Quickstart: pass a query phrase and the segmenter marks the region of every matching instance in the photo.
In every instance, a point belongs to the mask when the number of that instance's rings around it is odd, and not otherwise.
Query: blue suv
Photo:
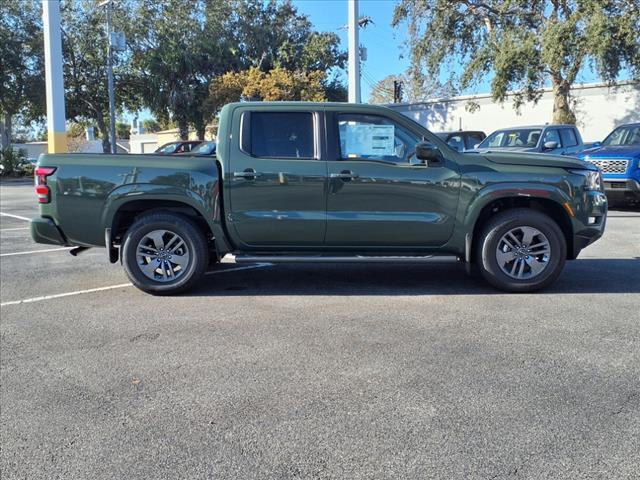
[[[640,123],[620,125],[610,133],[603,142],[596,142],[592,147],[581,152],[578,157],[592,163],[598,167],[602,172],[606,194],[611,203],[640,203]]]
[[[476,145],[474,151],[517,151],[548,154],[574,156],[584,148],[581,136],[575,125],[550,124],[535,126],[519,127],[497,130],[483,140],[480,144]]]

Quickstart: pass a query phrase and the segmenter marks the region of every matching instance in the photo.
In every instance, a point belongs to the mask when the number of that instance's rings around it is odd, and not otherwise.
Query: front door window
[[[406,164],[411,162],[415,155],[415,147],[420,141],[420,137],[411,132],[387,118],[374,115],[350,114],[343,114],[338,116],[338,123],[340,142],[340,159],[353,159],[357,158],[382,161],[399,164]]]

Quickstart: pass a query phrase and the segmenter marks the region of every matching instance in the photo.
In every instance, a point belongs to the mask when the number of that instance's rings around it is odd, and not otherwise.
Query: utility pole
[[[110,147],[113,154],[117,153],[115,117],[115,101],[114,90],[113,67],[113,42],[111,25],[112,21],[112,0],[107,0],[99,5],[107,4],[107,27],[108,49],[107,64],[108,86],[109,107],[110,125]]]
[[[348,99],[350,103],[361,103],[360,86],[360,72],[359,43],[358,0],[348,0]]]
[[[64,98],[63,65],[61,34],[60,7],[60,0],[42,0],[43,16],[46,93],[48,140],[48,153],[63,153],[67,152],[66,124]]]

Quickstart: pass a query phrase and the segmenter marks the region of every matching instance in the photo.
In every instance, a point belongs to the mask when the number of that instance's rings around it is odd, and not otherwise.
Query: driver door
[[[422,141],[422,133],[412,129],[408,120],[406,125],[401,120],[381,115],[327,111],[327,131],[329,139],[327,215],[327,228],[324,245],[339,247],[406,248],[436,247],[445,244],[453,232],[459,189],[459,175],[457,165],[445,157],[439,166],[427,166],[415,158],[415,146]],[[441,152],[446,156],[452,152]]]

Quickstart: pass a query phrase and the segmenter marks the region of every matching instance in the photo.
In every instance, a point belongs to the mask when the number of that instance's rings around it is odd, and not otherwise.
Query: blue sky
[[[408,37],[406,28],[392,28],[391,23],[396,0],[359,0],[359,17],[368,16],[373,20],[374,24],[360,30],[360,43],[367,48],[368,60],[363,64],[361,85],[363,101],[367,101],[372,84],[388,75],[404,73],[409,65],[409,53],[404,44]],[[315,30],[336,32],[341,38],[341,46],[346,50],[348,45],[347,32],[344,28],[348,20],[347,0],[292,0],[299,12],[308,15],[314,26]]]
[[[368,60],[364,62],[361,85],[363,101],[368,101],[372,84],[388,75],[403,73],[409,67],[410,51],[405,44],[408,39],[407,26],[401,25],[396,28],[391,27],[393,12],[398,0],[359,0],[359,16],[369,16],[375,23],[360,31],[360,43],[368,48]],[[340,35],[342,48],[346,50],[348,46],[347,31],[343,27],[348,20],[347,0],[292,0],[300,12],[308,15],[316,31],[332,31]],[[468,94],[489,92],[491,76],[487,76],[470,89],[460,93]],[[587,65],[582,68],[577,81],[587,83],[599,81],[597,77]],[[629,79],[629,71],[622,70],[620,80]],[[452,62],[451,68],[458,73],[459,65]],[[443,78],[447,77],[447,68],[443,68]]]

